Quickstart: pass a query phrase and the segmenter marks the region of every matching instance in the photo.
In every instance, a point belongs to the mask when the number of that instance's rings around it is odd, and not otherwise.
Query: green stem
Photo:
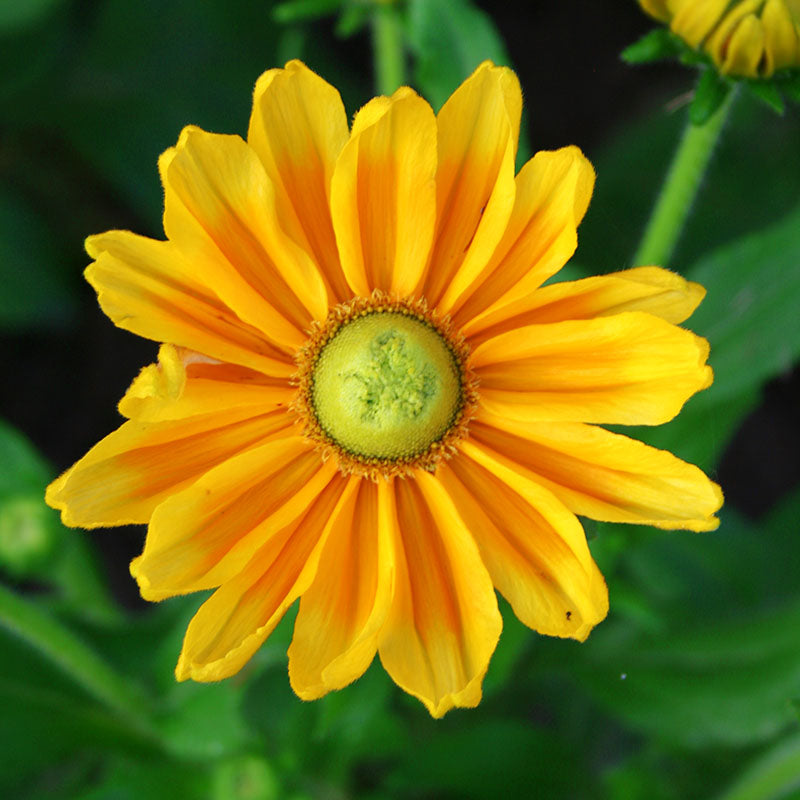
[[[156,736],[149,719],[143,711],[145,704],[143,696],[72,632],[35,605],[11,591],[6,587],[0,584],[0,626],[24,641],[104,705],[114,711],[141,734],[152,738]]]
[[[634,265],[667,265],[678,241],[720,133],[729,114],[736,92],[730,92],[716,112],[702,125],[694,125],[690,120],[675,154],[660,194],[634,258]]]
[[[384,95],[391,95],[397,88],[405,83],[405,60],[402,23],[398,5],[394,0],[376,0],[375,8],[372,16],[373,46],[377,91]]]

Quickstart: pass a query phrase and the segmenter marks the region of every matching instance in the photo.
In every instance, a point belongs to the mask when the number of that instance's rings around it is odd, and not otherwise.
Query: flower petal
[[[607,317],[529,326],[501,334],[479,345],[472,353],[471,363],[480,382],[480,404],[491,413],[523,421],[573,421],[618,424],[660,424],[673,418],[689,397],[710,385],[713,375],[705,363],[709,349],[706,340],[644,312],[626,312]]]
[[[639,267],[606,275],[547,285],[507,305],[502,306],[466,324],[462,331],[473,345],[499,334],[529,325],[593,318],[629,311],[643,311],[659,317],[671,323],[680,323],[691,315],[705,296],[705,289],[697,283],[687,281],[677,274],[658,267]]]
[[[699,47],[717,25],[730,3],[730,0],[676,0],[673,4],[673,18],[671,24],[671,29],[685,40],[693,47]]]
[[[480,445],[465,441],[459,454],[442,465],[437,475],[443,490],[449,494],[461,518],[466,520],[496,587],[508,599],[520,621],[542,634],[585,640],[592,628],[607,615],[608,597],[604,580],[590,554],[583,531],[577,519],[551,492],[505,465]]]
[[[47,488],[46,503],[62,511],[62,520],[67,526],[88,528],[146,523],[159,503],[188,486],[200,475],[234,455],[278,436],[284,436],[292,421],[283,410],[261,413],[247,407],[219,410],[211,414],[161,422],[129,421],[95,445],[86,455]]]
[[[272,535],[304,514],[337,471],[332,459],[323,465],[318,455],[301,436],[289,435],[236,455],[207,472],[183,491],[173,494],[156,508],[151,518],[143,554],[131,562],[131,572],[138,581],[143,598],[153,600],[219,586],[239,572],[263,543]]]
[[[311,254],[322,271],[328,287],[330,305],[348,300],[352,295],[339,263],[329,204],[331,179],[336,161],[348,138],[347,116],[339,92],[297,60],[286,63],[286,68],[266,71],[256,82],[247,142],[256,151],[275,189],[276,210],[282,227]]]
[[[750,78],[757,78],[759,65],[764,56],[764,43],[765,39],[764,26],[759,18],[752,14],[745,17],[725,39],[718,35],[722,30],[722,24],[709,43],[709,50],[718,52],[723,58],[719,61],[721,71],[734,75],[743,75]]]
[[[595,177],[593,167],[577,147],[568,147],[555,151],[539,152],[525,164],[516,179],[515,204],[501,241],[470,285],[458,287],[454,284],[447,291],[444,301],[452,304],[456,324],[463,325],[474,318],[527,297],[546,280],[563,267],[575,251],[577,244],[577,228],[587,210],[593,189]]]
[[[86,239],[86,250],[95,261],[87,269],[84,275],[97,292],[101,307],[117,326],[152,340],[180,345],[220,360],[242,365],[269,375],[289,377],[296,369],[290,356],[266,340],[260,331],[244,322],[212,292],[196,280],[192,267],[172,242],[156,241],[124,231],[110,231]]]
[[[428,257],[435,219],[436,123],[430,106],[410,89],[403,87],[390,98],[375,98],[356,115],[351,138],[343,150],[336,165],[331,186],[331,209],[342,266],[353,293],[366,297],[375,289],[394,292],[402,296],[411,294],[421,278]]]
[[[253,414],[279,408],[287,409],[296,392],[286,379],[271,378],[245,367],[210,360],[194,352],[168,345],[162,345],[159,351],[158,363],[143,368],[120,402],[118,408],[123,416],[143,422],[164,421],[248,406],[258,409]]]
[[[355,487],[357,479],[347,479],[336,473],[319,489],[317,497],[301,517],[274,533],[252,556],[239,573],[229,579],[202,605],[188,627],[176,670],[177,680],[218,681],[238,672],[271,633],[287,609],[310,585],[316,573],[319,555],[331,524]]]
[[[420,699],[434,717],[440,717],[453,706],[474,707],[481,699],[481,683],[498,640],[502,624],[491,581],[474,543],[437,480],[427,473],[419,472],[415,480],[394,480],[396,507],[392,532],[396,549],[396,582],[392,607],[381,636],[379,651],[383,666],[400,687]]]
[[[167,234],[191,259],[199,276],[245,320],[282,346],[292,349],[303,344],[305,331],[312,319],[323,319],[327,312],[327,292],[320,272],[307,253],[280,228],[275,202],[275,191],[257,154],[239,137],[208,133],[190,125],[183,130],[176,147],[166,152],[159,161],[165,192],[164,228]]]
[[[798,65],[798,48],[800,48],[800,13],[798,13],[798,24],[793,21],[789,8],[783,0],[767,0],[761,15],[763,25],[765,41],[764,53],[766,62],[764,66],[764,76],[770,76],[777,70]]]
[[[435,238],[422,295],[445,314],[449,309],[442,297],[456,298],[485,266],[504,232],[514,205],[515,188],[514,173],[522,100],[518,80],[511,70],[484,62],[450,97],[438,114],[438,167],[436,179],[437,201],[437,221]]]
[[[645,11],[657,19],[663,22],[668,21],[670,17],[669,4],[669,0],[639,0],[640,4]]]
[[[322,553],[316,578],[301,599],[289,653],[289,676],[294,691],[304,700],[316,699],[332,690],[340,689],[360,677],[372,661],[377,650],[378,636],[389,609],[393,593],[394,560],[391,517],[393,506],[389,497],[391,490],[388,483],[361,480],[358,487],[331,525],[331,530]]]
[[[713,516],[722,504],[722,491],[700,469],[679,459],[670,453],[650,447],[638,441],[594,426],[577,423],[518,423],[483,412],[470,424],[470,436],[501,463],[547,488],[573,513],[603,521],[646,524],[669,529],[714,530],[720,522]]]

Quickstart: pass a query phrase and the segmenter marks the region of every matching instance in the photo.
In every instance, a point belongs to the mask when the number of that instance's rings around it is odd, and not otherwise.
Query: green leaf
[[[490,16],[467,0],[408,0],[408,41],[415,58],[415,83],[436,109],[440,107],[460,83],[484,60],[489,59],[497,64],[508,65],[510,60],[501,37]]]
[[[233,754],[253,743],[241,715],[243,687],[230,681],[209,684],[200,684],[189,682],[176,685],[167,699],[168,711],[158,720],[158,728],[164,741],[168,743],[171,752],[186,758],[206,758]]]
[[[0,461],[3,465],[0,475],[0,495],[16,495],[40,491],[51,477],[51,471],[45,460],[37,452],[24,436],[6,422],[0,419]]]
[[[716,69],[714,65],[706,54],[687,45],[680,50],[679,59],[683,65],[693,67],[700,65],[704,65],[707,69]]]
[[[785,76],[780,82],[780,86],[795,102],[800,102],[800,70],[797,70],[791,74]]]
[[[282,800],[287,796],[273,765],[263,758],[249,755],[241,755],[218,763],[214,770],[211,783],[211,800]]]
[[[664,771],[664,764],[652,763],[652,749],[635,751],[626,761],[612,765],[603,773],[602,780],[606,793],[599,796],[613,798],[624,798],[624,800],[677,800],[674,785],[667,787],[657,780],[658,773]]]
[[[340,783],[347,780],[347,774],[360,759],[388,759],[398,757],[403,748],[409,745],[407,732],[401,727],[399,719],[390,713],[390,700],[398,691],[376,658],[366,673],[353,684],[340,692],[332,692],[320,700],[320,711],[314,731],[314,735],[318,742],[318,758],[324,755],[326,776],[333,782]]]
[[[668,450],[683,459],[699,466],[706,471],[713,471],[732,437],[745,417],[759,405],[761,395],[757,388],[752,388],[720,400],[716,398],[714,386],[712,388],[692,397],[676,418],[664,425],[653,427],[649,426],[615,427],[616,432],[641,440],[656,448]],[[712,343],[711,364],[715,364],[716,354]],[[702,334],[703,330],[698,327],[697,332]]]
[[[422,726],[414,747],[406,750],[390,778],[393,797],[418,797],[419,787],[425,787],[425,797],[462,797],[474,800],[495,800],[499,797],[591,797],[591,787],[583,772],[581,753],[570,749],[568,743],[548,730],[539,728],[527,720],[491,718],[477,711],[463,712],[454,711],[443,721]]]
[[[85,532],[59,527],[59,537],[61,541],[56,557],[49,563],[47,570],[36,575],[38,580],[52,584],[59,592],[51,599],[73,617],[103,625],[121,621],[125,617],[111,594],[106,575]],[[40,508],[45,509],[39,500]]]
[[[800,790],[800,735],[795,734],[780,741],[754,759],[728,789],[719,796],[719,800],[775,800],[782,798],[798,797],[796,793]]]
[[[36,794],[36,786],[40,783],[56,796],[60,771],[54,766],[64,762],[76,765],[87,759],[89,765],[95,763],[100,749],[106,753],[123,752],[139,757],[152,756],[158,749],[149,737],[144,736],[126,721],[94,700],[78,685],[24,642],[7,631],[0,628],[0,651],[4,655],[0,664],[0,741],[5,744],[0,749],[0,797],[26,797]],[[60,777],[67,782],[70,776],[65,773]],[[76,793],[67,793],[67,797],[80,796]]]
[[[585,658],[573,665],[579,683],[615,716],[625,719],[631,726],[652,736],[690,747],[739,746],[766,741],[791,723],[793,716],[789,702],[800,684],[800,606],[796,604],[723,624],[711,618],[692,628],[662,632],[655,638],[642,633],[632,637],[619,622],[598,629],[584,646]],[[688,614],[684,624],[693,622]]]
[[[173,754],[185,759],[200,760],[223,756],[228,757],[258,744],[244,717],[243,703],[247,688],[243,680],[229,680],[213,683],[175,682],[174,670],[186,628],[202,598],[191,596],[184,598],[174,598],[158,606],[154,613],[149,614],[151,624],[140,627],[134,632],[137,649],[144,649],[143,668],[149,670],[162,696],[157,725],[161,737]],[[124,657],[125,637],[123,629],[116,644]],[[253,670],[252,662],[247,670]],[[256,658],[262,657],[260,651]]]
[[[0,585],[0,627],[24,642],[91,696],[128,721],[131,727],[140,730],[143,735],[149,735],[151,729],[147,712],[146,699],[139,687],[117,672],[84,641],[72,631],[33,602]]]
[[[621,54],[622,60],[630,64],[647,63],[671,57],[678,54],[681,49],[677,42],[676,37],[668,30],[664,28],[659,28],[651,31],[634,43],[625,48]]]
[[[56,513],[44,506],[43,493],[51,473],[45,462],[25,438],[11,426],[0,420],[0,464],[4,465],[0,473],[0,568],[17,579],[30,578],[44,573],[53,561],[64,540]]]
[[[266,741],[270,753],[290,752],[293,762],[310,761],[308,750],[316,744],[310,734],[316,727],[321,709],[320,702],[302,703],[293,693],[288,683],[286,665],[282,663],[263,670],[251,678],[247,685],[242,708],[244,717],[249,726]]]
[[[348,38],[354,35],[364,28],[368,23],[374,11],[372,7],[366,4],[352,3],[343,8],[339,17],[336,23],[335,30],[336,35],[342,38]]]
[[[785,104],[779,88],[774,81],[760,80],[747,81],[748,89],[760,100],[779,114],[782,115],[785,110]]]
[[[759,387],[767,380],[789,369],[800,356],[800,234],[800,206],[781,221],[723,246],[703,258],[688,271],[688,276],[707,288],[706,298],[692,319],[692,328],[708,337],[712,348],[710,361],[715,371],[715,382],[712,388],[701,395],[698,401],[708,406],[717,405]]]
[[[692,123],[697,126],[704,125],[719,108],[725,100],[732,87],[716,70],[710,68],[703,71],[695,91],[695,94],[689,109],[689,116]]]
[[[211,131],[240,134],[246,132],[254,80],[266,67],[273,66],[278,40],[285,28],[269,22],[269,7],[246,0],[231,0],[223,5],[178,0],[168,3],[132,3],[127,0],[106,0],[94,9],[90,26],[85,28],[70,62],[76,76],[67,82],[58,73],[42,84],[29,111],[28,125],[50,125],[53,118],[59,118],[59,132],[67,144],[106,186],[115,203],[103,216],[109,226],[133,226],[140,233],[160,236],[163,199],[156,168],[156,157],[175,142],[182,127],[190,122]],[[199,64],[205,77],[213,75],[213,89],[207,79],[198,79]]]
[[[503,598],[499,598],[501,611],[503,618],[503,629],[497,648],[492,657],[491,666],[484,681],[483,689],[485,697],[490,697],[496,692],[502,691],[509,683],[515,670],[524,656],[534,644],[535,636],[516,616],[507,601]]]
[[[119,614],[83,533],[65,529],[59,522],[57,512],[47,507],[44,502],[45,487],[53,476],[51,469],[22,434],[0,419],[0,461],[5,467],[0,473],[0,569],[15,579],[32,579],[58,590],[57,596],[51,598],[79,616],[101,622],[117,621]]]
[[[100,778],[92,788],[81,793],[80,800],[166,800],[223,800],[217,796],[210,794],[211,775],[208,764],[148,759],[114,759],[100,774]],[[229,794],[224,800],[249,800],[247,794]],[[263,800],[256,795],[253,800]]]
[[[55,691],[51,688],[31,685],[29,681],[9,681],[4,675],[0,680],[0,701],[3,705],[4,717],[1,729],[8,733],[10,718],[14,719],[14,726],[18,737],[22,724],[19,718],[25,717],[24,727],[38,732],[25,743],[36,746],[37,739],[46,738],[58,746],[53,750],[66,752],[90,741],[96,744],[102,743],[109,749],[120,747],[128,751],[152,754],[158,749],[135,733],[127,724],[85,698],[80,698],[63,691]],[[21,748],[17,747],[13,753],[3,753],[2,764],[8,756],[19,760]],[[40,762],[42,753],[28,755],[27,759]],[[47,758],[55,758],[53,752]]]
[[[64,0],[3,0],[0,4],[0,35],[8,35],[24,28],[35,25],[52,12]]]
[[[0,567],[17,579],[29,578],[44,572],[53,559],[61,540],[58,534],[58,525],[51,510],[45,507],[40,496],[19,497],[0,497]]]
[[[607,570],[612,609],[610,617],[581,647],[580,658],[565,657],[563,643],[553,642],[540,654],[560,673],[566,668],[574,673],[577,682],[616,717],[636,729],[682,747],[750,745],[768,740],[795,719],[791,703],[800,686],[800,606],[794,598],[800,578],[800,541],[797,536],[800,489],[756,524],[725,508],[719,531],[697,535],[604,525],[592,551],[619,533],[624,539],[614,572]],[[620,614],[618,598],[637,599],[652,617],[648,621]]]
[[[782,221],[723,245],[702,258],[686,271],[688,277],[704,286],[707,291],[706,297],[689,322],[690,329],[708,338],[711,346],[710,362],[715,374],[713,385],[690,400],[677,418],[665,426],[625,428],[620,431],[662,449],[667,449],[707,470],[713,468],[744,416],[758,405],[761,388],[765,382],[789,370],[800,356],[800,272],[800,210],[799,206]]]
[[[396,758],[408,744],[406,731],[401,727],[396,716],[390,713],[389,700],[399,692],[376,660],[361,678],[341,691],[331,693],[312,703],[304,703],[292,693],[287,681],[285,664],[269,668],[250,681],[244,697],[243,711],[249,724],[262,735],[267,744],[267,751],[299,776],[313,774],[323,780],[339,784],[347,780],[348,773],[360,759],[379,759]]]
[[[289,0],[280,3],[274,7],[272,15],[276,22],[287,24],[313,20],[333,14],[345,4],[345,0]]]
[[[683,625],[688,609],[696,619],[719,621],[735,619],[742,613],[752,614],[767,610],[783,603],[800,583],[800,542],[796,534],[796,521],[800,516],[800,489],[787,497],[755,525],[731,508],[723,508],[721,529],[698,536],[614,527],[629,531],[621,557],[627,590],[647,599],[650,609],[664,621],[663,628]],[[600,541],[609,533],[604,529]]]

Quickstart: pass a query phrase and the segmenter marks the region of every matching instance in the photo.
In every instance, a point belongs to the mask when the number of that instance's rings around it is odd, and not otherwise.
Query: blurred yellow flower
[[[247,140],[188,127],[159,163],[165,194],[165,242],[115,230],[88,239],[88,276],[103,309],[118,326],[162,343],[157,363],[143,369],[119,405],[127,421],[49,486],[47,498],[68,525],[90,527],[147,523],[144,551],[130,567],[148,600],[215,588],[188,627],[176,677],[215,681],[240,671],[290,606],[301,597],[288,659],[291,684],[301,698],[313,699],[358,679],[377,653],[390,676],[438,717],[454,706],[475,706],[502,626],[494,589],[503,593],[523,623],[544,634],[583,640],[607,612],[607,591],[576,516],[695,530],[712,530],[722,493],[698,468],[596,424],[660,424],[672,418],[691,395],[711,384],[707,343],[679,326],[702,300],[703,289],[655,266],[542,287],[572,255],[593,188],[594,169],[576,147],[538,153],[514,176],[522,97],[513,72],[484,62],[436,114],[408,87],[371,101],[355,115],[351,130],[338,91],[296,60],[258,79]]]
[[[800,0],[649,0],[638,0],[644,10],[657,19],[668,24],[672,31],[686,41],[691,47],[705,51],[723,74],[747,78],[770,77],[778,69],[800,67]]]

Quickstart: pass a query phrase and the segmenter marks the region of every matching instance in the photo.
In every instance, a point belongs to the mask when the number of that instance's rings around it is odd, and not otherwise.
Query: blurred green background
[[[434,721],[375,665],[352,687],[308,705],[292,695],[285,672],[291,619],[285,621],[242,674],[220,685],[175,684],[172,673],[186,623],[202,599],[196,596],[149,606],[138,600],[126,563],[142,549],[143,528],[89,534],[64,529],[41,499],[46,483],[120,423],[114,405],[141,366],[153,360],[157,346],[113,328],[82,278],[84,236],[116,227],[160,238],[161,195],[155,160],[189,122],[217,132],[245,133],[253,83],[261,71],[298,56],[340,89],[350,114],[375,94],[370,0],[301,0],[283,4],[246,0],[0,0],[0,327],[3,376],[0,393],[0,796],[14,798],[169,799],[599,798],[752,800],[800,797],[800,375],[800,115],[795,107],[780,117],[754,99],[740,98],[670,268],[705,284],[709,294],[690,326],[711,340],[716,382],[667,427],[633,433],[699,464],[723,485],[727,498],[719,531],[699,535],[586,522],[591,548],[609,583],[612,612],[585,644],[546,639],[523,628],[504,605],[505,629],[489,671],[482,706]],[[402,6],[409,81],[437,107],[484,57],[512,65],[519,74],[526,100],[523,153],[574,143],[582,147],[598,169],[597,188],[568,278],[623,268],[629,263],[684,122],[693,75],[673,64],[627,68],[617,53],[652,26],[632,0],[478,3],[467,0],[407,0]],[[91,680],[77,665],[91,663]]]

